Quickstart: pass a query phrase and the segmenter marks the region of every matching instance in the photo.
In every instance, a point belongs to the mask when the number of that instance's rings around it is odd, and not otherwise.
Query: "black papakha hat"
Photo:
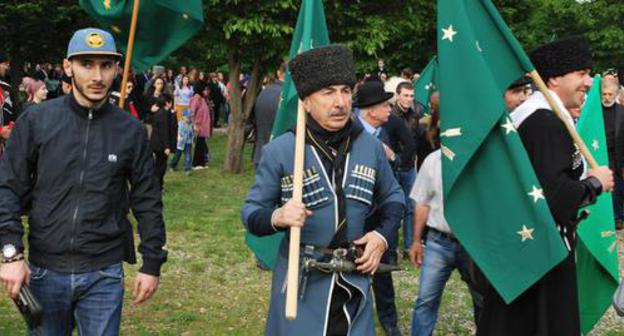
[[[380,81],[376,80],[372,80],[364,83],[359,87],[354,99],[353,107],[364,108],[368,107],[373,106],[386,101],[390,99],[394,96],[394,93],[385,91],[384,84]]]
[[[581,36],[574,36],[556,41],[539,47],[530,53],[530,58],[536,69],[545,81],[550,78],[567,74],[574,71],[592,68],[592,58],[588,43],[585,37]]]
[[[324,87],[335,85],[348,85],[353,88],[356,82],[353,64],[353,52],[349,47],[339,44],[333,44],[328,46],[312,49],[298,55],[289,62],[288,66],[299,96],[302,99]]]
[[[510,84],[507,90],[515,89],[516,88],[525,86],[532,83],[532,79],[529,77],[525,75],[524,75],[518,79]]]
[[[9,61],[7,56],[4,52],[0,51],[0,63],[8,62]]]

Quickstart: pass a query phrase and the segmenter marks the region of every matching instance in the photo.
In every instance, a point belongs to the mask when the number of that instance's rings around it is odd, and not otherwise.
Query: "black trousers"
[[[206,142],[206,138],[202,137],[197,137],[194,152],[192,165],[193,167],[198,166],[205,166],[208,162],[207,158],[209,152],[208,147]]]
[[[391,273],[376,273],[373,278],[373,289],[375,300],[375,304],[378,317],[380,323],[384,328],[397,326],[398,320],[397,310],[395,302],[395,292]],[[382,257],[380,262],[383,263],[395,265],[397,264],[397,255],[396,248],[389,248]]]
[[[164,151],[160,150],[156,150],[154,153],[154,173],[160,187],[160,190],[163,190],[164,184],[164,176],[166,172],[167,164],[167,155],[165,155]]]
[[[213,127],[215,128],[219,127],[220,123],[221,108],[221,104],[215,104],[214,109],[214,116],[212,120]]]

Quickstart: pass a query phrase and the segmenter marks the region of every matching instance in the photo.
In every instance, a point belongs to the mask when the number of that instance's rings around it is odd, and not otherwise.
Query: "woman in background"
[[[207,98],[210,92],[208,86],[203,82],[198,82],[193,89],[195,93],[190,102],[190,108],[194,126],[194,132],[196,135],[195,151],[193,157],[193,169],[201,169],[205,168],[209,160],[209,150],[205,139],[211,136],[211,114],[210,107],[207,102]]]

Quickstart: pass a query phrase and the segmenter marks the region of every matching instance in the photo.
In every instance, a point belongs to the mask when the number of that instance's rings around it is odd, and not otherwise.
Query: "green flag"
[[[140,72],[161,61],[181,46],[203,27],[203,9],[201,0],[172,1],[168,0],[144,0],[140,2],[132,61],[132,67]],[[118,46],[125,54],[127,45],[134,1],[130,0],[79,0],[80,6],[84,9],[105,29],[111,32],[115,37]]]
[[[445,216],[454,233],[504,300],[509,303],[565,258],[567,252],[545,199],[540,185],[518,134],[505,110],[503,95],[508,85],[534,67],[490,0],[438,0],[438,50],[443,178],[445,201]]]
[[[578,240],[576,250],[577,272],[581,329],[583,333],[589,332],[602,316],[611,304],[612,297],[618,285],[618,254],[611,193],[602,193],[596,203],[586,208],[590,213],[589,217],[581,223],[577,230]],[[609,162],[603,117],[601,97],[601,81],[600,76],[596,76],[581,115],[577,126],[579,134],[589,148],[597,162],[602,166],[608,166]]]
[[[301,8],[299,12],[297,21],[290,48],[289,59],[294,58],[298,54],[316,47],[324,46],[330,44],[322,0],[303,0]],[[273,126],[272,133],[272,137],[276,137],[284,133],[295,125],[298,105],[298,97],[297,92],[289,70],[287,71],[283,85],[278,109]],[[271,268],[274,266],[279,246],[284,234],[280,233],[265,237],[257,237],[247,232],[246,237],[246,242],[258,258]]]
[[[438,57],[434,56],[421,73],[419,79],[414,82],[414,102],[420,104],[424,107],[423,111],[424,115],[429,113],[429,101],[430,97],[433,92],[437,91],[438,79],[438,63],[437,58]]]

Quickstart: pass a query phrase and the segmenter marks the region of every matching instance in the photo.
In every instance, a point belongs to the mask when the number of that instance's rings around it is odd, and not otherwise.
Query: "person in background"
[[[184,169],[187,175],[190,175],[192,159],[191,154],[193,135],[193,124],[190,109],[184,109],[178,122],[178,127],[176,149],[175,155],[170,162],[170,170],[174,171],[183,153],[184,155]]]
[[[619,90],[619,85],[616,78],[612,74],[612,79],[603,79],[601,89],[602,97],[602,107],[609,163],[609,167],[614,173],[615,186],[613,194],[613,204],[615,221],[615,225],[618,230],[622,230],[624,219],[624,211],[623,207],[624,197],[624,181],[623,177],[624,171],[624,107],[616,102],[616,97]]]
[[[25,110],[32,105],[38,104],[45,100],[47,97],[48,92],[44,82],[43,81],[34,79],[29,77],[25,77],[22,81],[22,85],[27,95],[27,102],[23,106],[23,110]]]
[[[220,88],[220,86],[217,73],[210,73],[209,78],[208,85],[210,89],[210,97],[214,105],[214,118],[212,121],[214,129],[220,127],[220,122],[219,118],[221,117],[222,106],[225,102],[225,98]]]
[[[274,84],[268,86],[261,91],[258,96],[253,110],[256,132],[256,140],[254,144],[253,155],[253,162],[255,167],[259,166],[262,156],[262,149],[270,140],[273,125],[279,104],[283,81],[286,71],[287,63],[283,62],[276,72],[277,79]]]
[[[151,86],[147,88],[147,90],[143,100],[145,103],[144,109],[148,111],[151,115],[145,118],[147,124],[151,124],[153,114],[158,108],[156,104],[160,97],[164,94],[165,90],[165,80],[161,77],[156,77],[153,82]]]
[[[508,87],[503,96],[505,104],[506,111],[511,112],[527,100],[528,96],[528,92],[527,87],[531,82],[530,77],[524,76],[519,79],[515,81]]]
[[[211,135],[211,114],[210,107],[207,100],[211,89],[203,82],[197,82],[194,87],[195,95],[191,98],[190,109],[193,122],[193,130],[196,135],[195,149],[192,163],[193,169],[205,169],[208,162],[209,150],[206,142],[208,137]]]
[[[154,173],[159,184],[160,190],[164,193],[164,178],[167,166],[167,158],[171,153],[171,139],[169,123],[169,119],[170,111],[173,106],[173,97],[166,92],[157,99],[155,106],[156,105],[159,109],[154,113],[152,127],[153,125],[152,135],[150,139],[150,144],[154,154]]]
[[[126,84],[126,91],[123,110],[129,114],[135,119],[139,119],[139,114],[134,101],[132,93],[134,89],[134,83],[129,80]],[[119,105],[121,92],[117,91],[112,91],[110,97],[110,101],[113,105],[117,106]]]
[[[179,86],[176,86],[174,92],[175,110],[178,116],[178,120],[182,120],[182,112],[190,107],[190,100],[193,96],[194,92],[190,83],[189,76],[183,75],[181,78]]]

